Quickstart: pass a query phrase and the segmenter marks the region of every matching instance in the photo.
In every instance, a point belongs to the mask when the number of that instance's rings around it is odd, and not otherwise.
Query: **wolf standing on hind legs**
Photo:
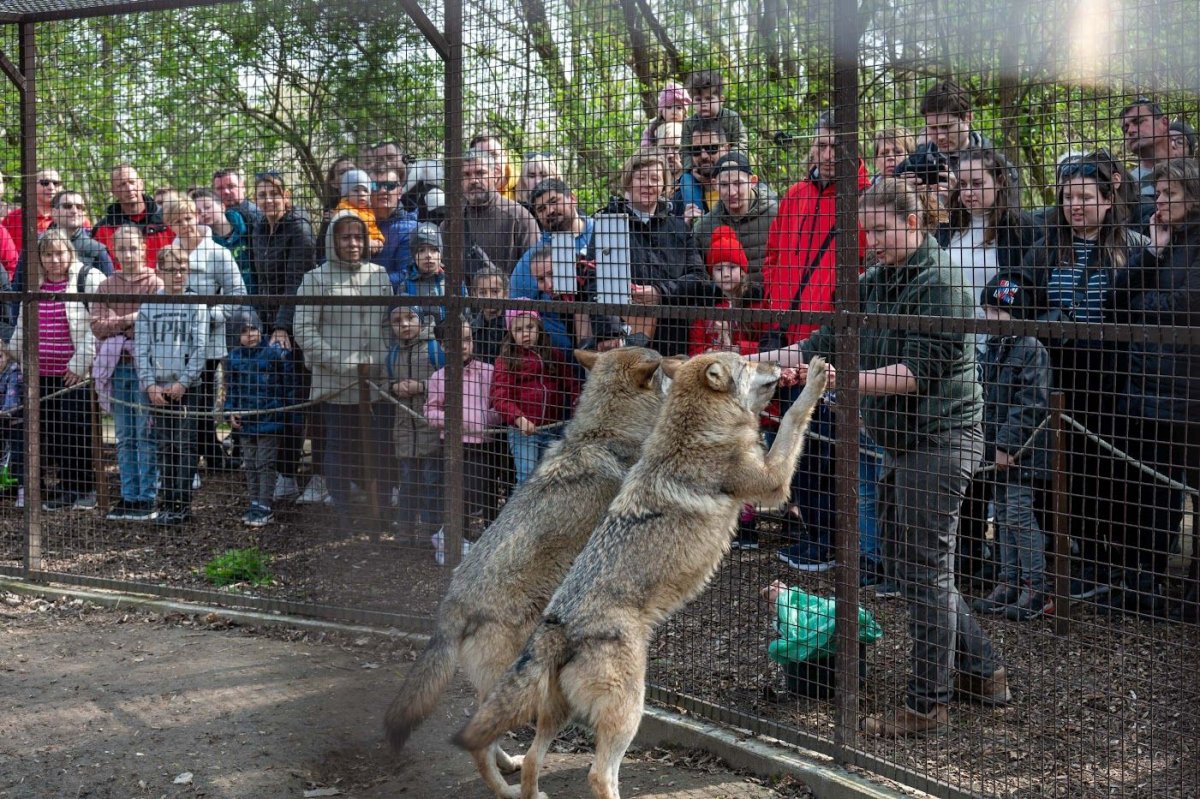
[[[704,588],[729,547],[742,505],[747,502],[778,505],[785,501],[809,422],[828,379],[824,360],[812,358],[805,390],[784,417],[769,453],[760,445],[758,415],[773,396],[782,372],[776,364],[753,364],[732,353],[709,353],[682,364],[663,362],[673,382],[657,425],[611,506],[555,594],[522,653],[455,740],[471,752],[483,752],[506,731],[537,715],[537,734],[522,763],[522,799],[537,799],[540,765],[555,735],[572,717],[594,728],[597,752],[588,778],[594,795],[600,799],[618,799],[618,766],[641,721],[648,645],[654,629]]]
[[[434,635],[407,675],[404,685],[387,712],[385,726],[390,743],[399,750],[415,727],[427,717],[460,664],[482,700],[518,654],[544,608],[615,495],[654,426],[663,401],[658,353],[648,349],[623,348],[600,354],[577,350],[576,357],[589,371],[589,377],[561,442],[549,450],[530,479],[523,483],[457,569],[439,609]],[[508,757],[494,741],[473,755],[482,777],[497,796],[516,797],[519,787],[507,785],[500,772],[519,769],[521,759]]]

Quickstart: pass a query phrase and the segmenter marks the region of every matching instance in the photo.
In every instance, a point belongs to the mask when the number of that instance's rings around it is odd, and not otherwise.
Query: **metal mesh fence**
[[[708,587],[660,627],[648,647],[651,698],[811,748],[939,795],[1188,797],[1200,792],[1195,523],[1200,482],[1200,175],[1196,163],[1196,8],[1184,3],[743,3],[523,3],[420,9],[406,3],[232,4],[73,19],[97,8],[10,8],[47,19],[4,26],[0,166],[21,189],[0,226],[0,257],[13,292],[6,301],[0,568],[7,573],[428,630],[457,565],[493,529],[549,524],[584,529],[550,557],[530,542],[516,563],[557,585],[636,457],[625,451],[616,475],[577,456],[590,488],[520,489],[595,418],[640,443],[650,432],[630,396],[612,393],[617,372],[574,353],[644,345],[668,357],[730,351],[784,366],[782,386],[757,420],[770,447],[817,354],[835,366],[783,507],[746,503]],[[698,539],[602,579],[612,591],[668,580],[702,546]],[[658,379],[637,371],[637,391],[658,390]],[[476,597],[516,590],[480,582]]]

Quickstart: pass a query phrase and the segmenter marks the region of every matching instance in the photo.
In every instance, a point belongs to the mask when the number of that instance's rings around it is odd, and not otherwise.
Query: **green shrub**
[[[204,576],[217,586],[222,587],[237,583],[247,583],[253,586],[272,585],[273,579],[268,568],[271,558],[256,547],[244,549],[229,549],[214,558],[204,566]]]

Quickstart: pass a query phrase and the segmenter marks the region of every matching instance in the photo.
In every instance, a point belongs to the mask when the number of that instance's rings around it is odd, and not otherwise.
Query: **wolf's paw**
[[[511,774],[520,771],[522,763],[524,759],[524,755],[509,755],[502,750],[497,749],[496,756],[496,764],[499,770],[504,774]]]
[[[817,393],[823,393],[828,382],[829,368],[825,359],[819,356],[814,356],[808,364],[806,387],[812,387]]]

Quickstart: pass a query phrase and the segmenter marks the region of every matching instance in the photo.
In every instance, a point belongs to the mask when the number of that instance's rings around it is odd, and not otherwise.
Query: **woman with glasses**
[[[295,306],[271,301],[271,297],[295,295],[304,275],[317,265],[316,247],[312,224],[306,215],[293,207],[291,192],[283,175],[278,170],[268,170],[255,174],[254,200],[263,215],[250,234],[250,265],[255,293],[262,297],[255,306],[261,320],[263,334],[284,348],[294,349],[293,324]],[[296,414],[287,414],[281,439],[277,467],[279,475],[274,499],[281,500],[295,496],[300,492],[297,481],[304,436],[304,420]],[[306,502],[323,502],[328,495],[323,477],[317,472],[300,498]],[[311,383],[311,374],[303,364],[303,354],[297,351],[294,358],[298,396],[306,396]],[[308,414],[314,450],[313,463],[319,463],[324,431],[317,413]]]
[[[1048,302],[1040,317],[1053,321],[1093,323],[1110,322],[1114,288],[1119,274],[1140,255],[1146,239],[1126,227],[1127,208],[1122,196],[1123,175],[1108,152],[1099,150],[1060,165],[1056,204],[1048,217],[1045,236],[1027,252],[1022,268]],[[1119,534],[1116,511],[1109,488],[1114,477],[1111,460],[1091,439],[1075,430],[1070,437],[1069,469],[1071,473],[1070,532],[1080,545],[1080,564],[1071,586],[1071,596],[1080,600],[1109,592],[1108,558],[1104,556],[1104,540]],[[1065,394],[1066,413],[1093,433],[1111,441],[1115,431],[1115,397],[1125,371],[1123,349],[1102,337],[1055,338],[1048,340],[1056,386]]]
[[[1115,298],[1117,320],[1142,329],[1177,327],[1194,330],[1200,326],[1200,167],[1194,159],[1171,159],[1156,166],[1150,178],[1155,190],[1155,210],[1150,219],[1150,243],[1140,262],[1118,275]],[[1194,489],[1200,487],[1200,348],[1191,343],[1149,338],[1150,329],[1129,344],[1129,379],[1119,396],[1119,411],[1128,424],[1124,450],[1160,474]],[[1180,530],[1184,503],[1183,491],[1139,470],[1129,470],[1127,536],[1121,543],[1119,563],[1127,569],[1121,608],[1156,614],[1164,609],[1161,588],[1167,570],[1172,538]],[[1198,560],[1192,557],[1186,597],[1179,616],[1195,624],[1197,619]]]

